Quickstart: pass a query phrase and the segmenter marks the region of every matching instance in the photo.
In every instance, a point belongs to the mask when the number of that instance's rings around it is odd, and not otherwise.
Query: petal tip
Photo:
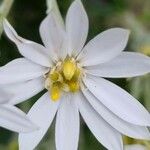
[[[129,29],[124,29],[124,31],[128,37],[131,33],[131,30]]]
[[[83,4],[81,0],[74,0],[72,4],[73,5],[74,4],[75,5],[79,5],[77,6],[83,7]]]
[[[3,26],[5,33],[6,31],[6,27],[9,27],[9,23],[7,19],[5,17],[3,20]]]
[[[3,18],[3,25],[5,32],[7,31],[6,28],[12,29],[11,28],[11,26],[9,22],[6,18]]]
[[[5,18],[3,18],[3,24],[4,26],[8,24],[8,20]]]
[[[124,34],[129,35],[131,33],[130,29],[121,28],[117,27],[119,28],[115,28],[113,29],[120,30],[122,32],[124,32]]]

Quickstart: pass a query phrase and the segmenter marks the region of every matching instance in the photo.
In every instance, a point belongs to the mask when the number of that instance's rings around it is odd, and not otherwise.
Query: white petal
[[[8,105],[4,104],[6,105],[1,105],[0,108],[0,126],[7,129],[17,132],[29,132],[34,131],[38,129],[36,125],[32,123],[26,115],[26,114],[22,112],[22,111],[17,108],[13,106]]]
[[[9,84],[19,82],[21,82],[33,79],[39,77],[43,75],[48,71],[47,68],[43,67],[33,63],[30,61],[24,58],[19,58],[17,59],[16,59],[10,62],[4,66],[2,67],[0,67],[0,84]]]
[[[114,28],[107,30],[103,32],[90,41],[85,47],[82,51],[78,57],[78,60],[80,60],[83,66],[89,66],[96,65],[102,63],[108,62],[110,60],[114,58],[120,54],[120,52],[124,50],[128,40],[129,35],[129,31],[124,29],[118,28]]]
[[[140,102],[133,97],[128,93],[127,92],[116,85],[104,79],[90,76],[86,78],[85,77],[84,82],[87,87],[94,95],[100,101],[110,110],[115,114],[124,120],[128,122],[132,123],[136,125],[145,126],[150,126],[150,115],[148,111],[140,104]]]
[[[9,101],[10,99],[9,104],[11,104],[15,105],[24,101],[27,100],[35,95],[44,89],[44,78],[42,77],[35,79],[20,83],[16,84],[14,84],[4,85],[3,88],[8,91],[8,92],[12,94],[11,99],[10,97]]]
[[[89,90],[86,90],[82,89],[82,91],[85,96],[90,103],[93,107],[99,114],[100,115],[101,115],[103,119],[107,122],[113,127],[121,133],[130,137],[140,139],[150,139],[150,135],[149,131],[146,127],[134,125],[127,122],[118,117],[108,109],[97,99],[94,96]]]
[[[95,66],[87,67],[87,73],[97,76],[106,77],[114,78],[131,77],[142,75],[150,72],[150,58],[146,56],[139,53],[129,52],[122,52],[121,55],[118,56],[109,62]]]
[[[107,123],[103,120],[103,119],[92,107],[85,98],[81,95],[77,97],[76,98],[77,102],[78,100],[78,104],[79,110],[84,120],[91,131],[100,143],[104,145],[107,149],[112,150],[123,150],[123,146],[121,134],[118,132]]]
[[[66,21],[66,30],[68,38],[68,40],[67,38],[69,44],[68,47],[68,51],[70,55],[73,53],[73,55],[77,55],[82,49],[85,43],[87,37],[89,24],[87,15],[83,6],[81,0],[75,0],[70,7],[67,14]]]
[[[147,150],[145,146],[137,144],[132,144],[134,145],[127,145],[125,146],[125,150]]]
[[[57,116],[56,119],[56,134],[55,132],[56,140],[56,149],[59,150],[77,150],[78,146],[79,134],[79,112],[77,107],[76,100],[72,97],[75,95],[70,95],[72,94],[65,96],[64,97],[58,110]]]
[[[48,15],[42,22],[40,26],[40,34],[43,42],[47,48],[48,49],[49,57],[50,55],[52,59],[57,59],[58,55],[59,57],[61,46],[62,46],[65,32],[64,28],[58,19],[56,15],[56,14],[52,13],[54,12],[52,10]]]
[[[38,131],[22,134],[19,135],[19,149],[24,150],[33,150],[39,143],[43,137],[46,133],[53,120],[56,113],[58,107],[58,103],[51,100],[50,99],[49,93],[48,92],[40,98],[33,106],[29,112],[27,116],[39,127],[39,129]]]
[[[5,89],[0,87],[0,104],[4,104],[8,102],[12,97],[13,95],[10,93],[6,92],[6,90]]]
[[[39,44],[22,38],[20,37],[9,23],[7,20],[4,20],[4,28],[5,32],[9,39],[13,41],[17,46],[19,50],[19,51],[22,55],[30,60],[32,60],[34,62],[43,66],[50,67],[52,63],[50,59],[46,53],[46,48]]]

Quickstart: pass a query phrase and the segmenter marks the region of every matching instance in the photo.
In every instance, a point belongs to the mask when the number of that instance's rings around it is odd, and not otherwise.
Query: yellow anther
[[[57,72],[53,72],[52,74],[51,72],[49,76],[52,81],[58,81],[59,75],[59,73]]]
[[[76,65],[74,61],[70,59],[66,59],[64,62],[63,67],[63,73],[66,80],[71,80],[76,70]]]
[[[80,88],[79,83],[78,81],[69,81],[68,84],[71,92],[77,92],[79,89]]]
[[[50,73],[49,78],[50,78],[52,82],[58,82],[56,81],[63,82],[63,78],[61,74],[56,71],[52,72],[54,73]]]
[[[79,79],[80,75],[81,72],[79,68],[76,68],[75,72],[72,78],[73,81],[74,79],[74,81]]]
[[[60,99],[62,92],[78,92],[80,89],[80,82],[82,74],[82,70],[78,65],[75,60],[76,59],[70,58],[68,55],[67,58],[63,61],[58,63],[50,69],[52,70],[44,77],[46,77],[45,84],[46,89],[50,92],[51,99],[54,101],[56,101]]]
[[[55,101],[59,100],[61,95],[61,90],[60,83],[56,83],[58,82],[54,83],[51,87],[50,91],[51,97],[52,100]]]

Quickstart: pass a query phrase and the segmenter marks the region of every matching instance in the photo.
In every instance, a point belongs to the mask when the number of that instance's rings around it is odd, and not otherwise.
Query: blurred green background
[[[132,51],[137,51],[145,54],[150,56],[150,0],[87,0],[83,0],[83,2],[90,20],[90,27],[88,39],[89,40],[102,31],[108,28],[115,27],[121,27],[126,28],[131,30],[131,34],[128,46],[125,50]],[[40,23],[46,15],[46,10],[47,8],[45,0],[14,0],[13,4],[7,17],[8,19],[20,35],[28,39],[41,43],[41,40],[38,32]],[[126,79],[119,79],[111,80],[129,92],[135,97],[150,111],[150,75],[146,75],[141,77]],[[80,137],[79,150],[105,150],[101,145],[94,137],[85,124],[81,120],[81,130]],[[12,60],[21,56],[18,52],[16,47],[2,34],[0,41],[0,66],[1,66]],[[0,128],[0,150],[17,150],[17,134],[11,132],[4,129]],[[41,142],[37,148],[37,150],[55,150],[54,139],[54,124],[53,124],[46,136]],[[68,8],[72,1],[73,0],[59,0],[58,4],[64,19]],[[41,93],[32,98],[31,100],[19,105],[23,110],[27,112],[34,102],[40,97]],[[2,17],[7,15],[6,9],[0,8],[0,22]],[[3,0],[6,1],[8,6],[13,0]],[[4,1],[0,0],[0,5]],[[3,14],[3,9],[5,12],[5,14]]]

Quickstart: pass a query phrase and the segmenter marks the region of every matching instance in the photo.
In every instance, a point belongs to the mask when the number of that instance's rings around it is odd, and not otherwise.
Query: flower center
[[[59,100],[63,92],[76,92],[80,89],[81,71],[82,70],[78,65],[74,58],[67,57],[64,61],[57,62],[56,64],[46,76],[45,84],[45,88],[50,92],[51,99],[54,101],[55,101]]]

